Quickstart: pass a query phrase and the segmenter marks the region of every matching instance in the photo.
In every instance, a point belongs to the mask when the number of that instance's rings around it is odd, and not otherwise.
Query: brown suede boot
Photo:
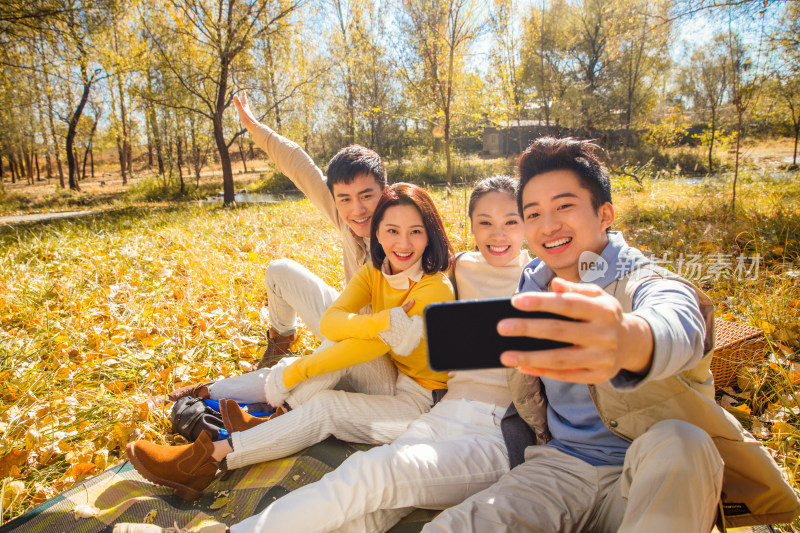
[[[286,355],[292,354],[292,346],[298,337],[296,333],[289,335],[280,335],[275,329],[270,328],[268,335],[268,344],[259,362],[256,366],[256,369],[266,368],[270,368]]]
[[[176,402],[178,399],[189,396],[204,399],[208,399],[210,398],[208,386],[215,382],[206,382],[199,384],[194,384],[179,388],[167,394],[166,399],[171,402]]]
[[[235,400],[221,400],[219,404],[224,427],[229,433],[244,431],[288,412],[281,406],[277,408],[273,414],[267,417],[256,417],[244,412]]]
[[[127,456],[131,463],[142,476],[153,483],[173,488],[174,494],[187,501],[197,500],[202,494],[203,490],[214,480],[218,467],[218,462],[212,458],[213,444],[209,433],[204,431],[193,444],[181,446],[162,446],[146,441],[138,441],[127,444]]]

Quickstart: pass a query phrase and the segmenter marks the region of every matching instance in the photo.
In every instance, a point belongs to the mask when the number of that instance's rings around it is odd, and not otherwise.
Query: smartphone
[[[535,351],[571,346],[571,344],[552,340],[527,337],[511,337],[501,336],[497,331],[497,323],[504,318],[542,318],[568,320],[573,321],[574,319],[551,313],[522,311],[512,307],[510,297],[497,299],[469,300],[432,304],[428,305],[424,310],[425,336],[427,344],[429,367],[435,371],[469,370],[504,367],[500,362],[500,355],[507,350]]]

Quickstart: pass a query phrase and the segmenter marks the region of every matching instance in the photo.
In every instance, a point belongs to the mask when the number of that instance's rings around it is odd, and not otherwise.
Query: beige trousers
[[[707,533],[711,530],[722,485],[723,463],[710,437],[697,427],[682,421],[668,420],[658,423],[634,441],[627,452],[623,466],[594,466],[548,446],[532,446],[526,449],[526,461],[504,476],[494,485],[444,512],[424,528],[422,532],[588,532]]]

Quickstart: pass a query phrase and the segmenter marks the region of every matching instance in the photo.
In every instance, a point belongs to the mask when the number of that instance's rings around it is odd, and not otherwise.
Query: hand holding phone
[[[510,298],[471,300],[440,303],[428,305],[424,310],[425,330],[429,367],[435,371],[469,370],[504,367],[500,361],[500,354],[508,350],[538,351],[571,346],[571,344],[557,341],[522,336],[518,337],[501,336],[497,331],[497,323],[504,318],[541,318],[574,320],[554,313],[520,311],[512,306]]]

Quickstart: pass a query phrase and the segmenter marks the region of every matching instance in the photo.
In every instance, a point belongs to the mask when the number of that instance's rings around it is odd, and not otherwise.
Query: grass
[[[112,210],[91,218],[0,229],[0,322],[0,466],[2,521],[6,521],[122,458],[126,442],[143,437],[159,442],[172,442],[166,409],[149,407],[147,398],[185,384],[239,374],[252,368],[264,346],[268,325],[260,312],[266,304],[262,278],[265,265],[278,256],[295,259],[335,286],[342,286],[341,248],[336,233],[306,200],[270,205],[250,205],[229,209],[190,202],[158,208],[135,206]],[[798,441],[800,437],[800,187],[798,177],[775,179],[751,171],[739,184],[740,201],[734,216],[728,209],[731,183],[728,175],[694,184],[681,179],[616,179],[614,189],[617,223],[629,242],[660,259],[697,256],[705,267],[694,279],[717,303],[717,316],[756,325],[767,331],[770,344],[768,361],[755,371],[750,384],[736,391],[738,409],[750,411],[752,428],[800,488]],[[449,193],[440,187],[433,192],[456,251],[471,247],[465,211],[466,191],[458,186]],[[708,265],[718,256],[760,256],[758,274],[742,280],[726,273],[708,274]],[[308,330],[301,329],[301,351],[311,351],[317,344]]]

